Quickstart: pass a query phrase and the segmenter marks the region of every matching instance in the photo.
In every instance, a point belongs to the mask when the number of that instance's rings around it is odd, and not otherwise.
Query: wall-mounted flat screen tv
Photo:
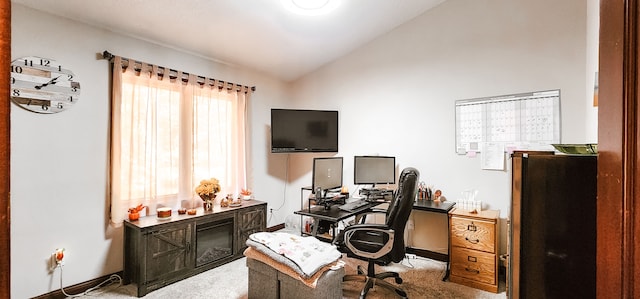
[[[320,110],[277,109],[271,109],[271,153],[278,153],[307,152],[338,152],[338,111]]]

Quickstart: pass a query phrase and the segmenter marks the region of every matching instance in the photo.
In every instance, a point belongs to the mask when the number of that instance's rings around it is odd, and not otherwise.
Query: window
[[[150,214],[155,214],[155,209],[160,206],[190,208],[202,203],[194,190],[201,180],[215,177],[220,181],[222,189],[220,193],[235,193],[246,187],[245,138],[245,110],[248,92],[218,83],[214,80],[213,84],[202,84],[197,76],[189,75],[187,80],[181,80],[183,74],[159,76],[158,67],[141,65],[139,69],[132,66],[120,71],[121,62],[117,56],[114,62],[113,100],[112,107],[111,185],[112,195],[111,219],[113,223],[121,223],[130,207],[142,204],[149,207]]]

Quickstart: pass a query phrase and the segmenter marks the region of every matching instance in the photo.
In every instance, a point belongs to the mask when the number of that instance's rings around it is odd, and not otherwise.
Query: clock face
[[[12,62],[11,67],[11,74],[10,95],[13,102],[23,108],[29,111],[46,114],[56,113],[68,109],[78,102],[80,93],[80,85],[72,71],[66,69],[60,64],[54,60],[43,58],[30,56],[17,59]]]

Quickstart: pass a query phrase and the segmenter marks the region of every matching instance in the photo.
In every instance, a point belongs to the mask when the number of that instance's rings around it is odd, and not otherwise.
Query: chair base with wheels
[[[364,299],[371,288],[375,286],[379,286],[397,293],[395,294],[402,298],[407,298],[407,294],[402,288],[395,286],[388,282],[383,279],[394,277],[396,284],[402,284],[403,281],[399,274],[395,272],[384,272],[376,274],[374,269],[375,263],[369,260],[367,272],[365,273],[363,268],[358,264],[357,271],[358,274],[354,275],[345,275],[342,281],[360,281],[365,283],[365,284],[360,294],[360,298]]]

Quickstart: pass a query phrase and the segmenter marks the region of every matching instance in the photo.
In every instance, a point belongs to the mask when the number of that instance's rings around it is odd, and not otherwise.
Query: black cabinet
[[[242,257],[246,241],[252,233],[266,230],[266,203],[253,200],[243,202],[243,206],[223,208],[216,206],[213,212],[204,212],[200,208],[195,215],[174,215],[168,220],[161,220],[153,216],[143,217],[135,221],[125,221],[124,236],[124,263],[123,280],[124,284],[137,283],[137,295],[141,297],[152,291],[167,285]]]
[[[515,152],[512,156],[512,196],[510,222],[509,285],[508,292],[510,298],[533,298],[537,299],[566,298],[595,298],[596,260],[596,222],[597,156],[559,155],[541,152]]]

